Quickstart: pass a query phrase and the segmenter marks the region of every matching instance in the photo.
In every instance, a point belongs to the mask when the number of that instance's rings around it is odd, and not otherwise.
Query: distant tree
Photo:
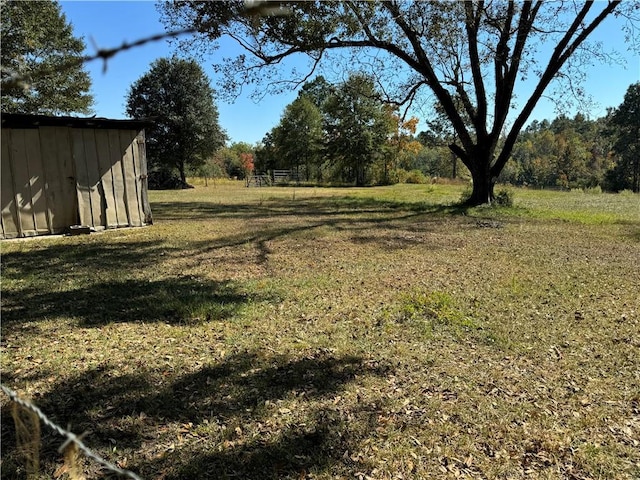
[[[218,123],[218,112],[214,102],[214,93],[203,70],[195,61],[174,57],[159,59],[152,63],[150,70],[133,84],[127,97],[126,111],[129,116],[138,119],[152,119],[154,123],[146,132],[150,172],[156,172],[164,176],[178,174],[180,186],[186,186],[186,167],[196,168],[201,165],[218,149],[224,145],[226,135]]]
[[[78,113],[90,114],[93,98],[90,93],[91,81],[81,62],[74,66],[70,66],[73,60],[80,59],[86,46],[81,39],[74,37],[72,27],[67,21],[58,3],[50,0],[42,1],[2,1],[1,28],[1,72],[3,84],[1,91],[1,112],[55,115]],[[25,78],[24,82],[5,82],[15,74]]]
[[[274,128],[272,130],[266,133],[264,137],[255,150],[255,168],[258,172],[263,173],[276,168],[277,158],[278,157],[277,150],[273,140]]]
[[[352,75],[348,80],[336,88],[324,105],[325,118],[326,141],[325,145],[327,156],[333,163],[338,165],[347,181],[354,182],[358,186],[364,186],[367,181],[367,169],[382,152],[381,151],[393,129],[388,115],[371,78],[363,75]]]
[[[254,147],[245,142],[234,142],[231,146],[222,148],[219,153],[219,157],[228,177],[238,179],[245,179],[255,168],[255,158]]]
[[[226,35],[235,40],[248,52],[231,59],[219,69],[226,75],[226,86],[232,91],[251,82],[270,82],[278,90],[286,82],[281,69],[283,60],[294,55],[307,54],[312,72],[327,58],[335,60],[342,51],[349,60],[344,69],[366,71],[386,87],[386,94],[398,104],[409,105],[423,88],[428,88],[442,108],[456,133],[456,141],[449,146],[471,172],[474,190],[467,203],[471,205],[492,202],[495,183],[509,158],[519,134],[537,104],[553,82],[564,81],[565,90],[579,91],[575,84],[584,65],[603,52],[597,45],[586,42],[604,20],[615,15],[626,16],[627,21],[634,22],[636,2],[556,2],[539,0],[522,2],[448,1],[403,2],[394,0],[374,2],[354,1],[275,2],[276,9],[287,15],[248,16],[242,1],[211,2],[165,2],[163,7],[166,24],[197,28],[204,43]],[[513,99],[517,84],[529,80],[533,86],[517,108]],[[298,71],[288,78],[292,86],[298,86],[307,73]]]
[[[423,147],[414,137],[419,120],[415,116],[408,119],[403,119],[397,108],[390,106],[386,106],[385,109],[387,113],[390,129],[390,133],[387,142],[387,155],[383,155],[383,166],[382,177],[379,181],[384,184],[396,183],[400,178],[392,178],[391,172],[399,170],[410,170],[414,168],[413,159]]]
[[[634,192],[640,192],[640,81],[631,85],[626,92],[622,104],[613,111],[610,117],[610,134],[614,139],[613,150],[616,154],[617,160],[615,167],[608,174],[608,180],[612,189],[617,190],[630,189]]]
[[[330,83],[321,75],[311,80],[304,83],[300,89],[299,96],[304,96],[313,102],[315,106],[322,111],[325,102],[333,92],[334,86]]]
[[[603,185],[604,174],[610,163],[610,142],[603,133],[605,124],[604,119],[590,120],[582,114],[578,114],[573,118],[561,115],[551,121],[534,122],[521,132],[512,152],[513,165],[501,176],[501,180],[513,183],[539,187],[588,188]]]
[[[254,155],[251,153],[240,153],[239,156],[243,177],[246,178],[250,176],[253,172],[255,167],[254,162]]]
[[[300,166],[304,167],[306,180],[309,180],[313,169],[316,173],[316,179],[319,166],[322,160],[323,142],[324,135],[322,117],[320,110],[316,105],[306,94],[302,93],[292,103],[287,106],[279,123],[272,132],[274,146],[280,154],[279,161],[284,168],[294,170],[299,174]]]

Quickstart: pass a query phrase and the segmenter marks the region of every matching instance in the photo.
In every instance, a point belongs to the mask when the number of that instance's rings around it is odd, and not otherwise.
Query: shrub
[[[417,169],[415,169],[408,172],[404,182],[408,184],[425,184],[430,182],[430,179],[426,177],[424,173]]]
[[[502,188],[496,193],[494,201],[496,205],[502,206],[509,207],[513,206],[513,195],[512,191],[506,188]]]

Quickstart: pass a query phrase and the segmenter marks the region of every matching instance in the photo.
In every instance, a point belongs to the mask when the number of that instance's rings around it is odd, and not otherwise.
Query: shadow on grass
[[[173,251],[161,242],[101,242],[84,244],[43,246],[30,250],[3,254],[2,331],[5,335],[23,323],[64,316],[77,319],[82,326],[98,326],[113,322],[158,321],[178,324],[186,319],[219,320],[232,317],[239,308],[256,297],[241,291],[234,283],[226,281],[214,281],[186,275],[155,279],[149,273],[166,253]]]
[[[136,374],[122,374],[110,363],[68,378],[54,385],[35,402],[55,422],[63,426],[69,425],[74,432],[91,431],[84,443],[108,458],[127,455],[140,459],[127,466],[145,478],[232,478],[255,479],[298,478],[311,469],[323,468],[342,459],[344,452],[349,451],[374,427],[380,405],[353,405],[346,413],[334,409],[331,400],[350,383],[368,376],[385,376],[390,370],[388,366],[365,362],[362,358],[351,356],[338,357],[320,351],[299,359],[289,359],[281,356],[265,357],[252,352],[242,352],[193,372],[168,378],[141,366]],[[2,433],[3,456],[7,459],[1,473],[4,479],[16,460],[15,431],[9,414],[3,410]],[[42,464],[50,466],[60,459],[55,452],[62,440],[43,430]],[[180,447],[162,450],[164,443],[175,441],[181,425],[190,425],[195,434]],[[279,406],[293,398],[301,411],[285,411]],[[289,420],[277,422],[284,412]],[[115,444],[120,454],[111,455]]]
[[[259,218],[288,216],[327,217],[346,215],[366,215],[402,212],[427,213],[437,215],[456,215],[463,214],[469,209],[462,205],[439,205],[422,202],[409,202],[352,197],[307,197],[303,199],[270,198],[252,203],[226,204],[210,202],[152,202],[154,217],[160,222],[164,220],[203,220],[215,218],[233,218],[250,220]]]
[[[232,317],[242,305],[251,300],[247,294],[239,292],[235,286],[228,282],[217,282],[188,277],[181,277],[155,281],[139,280],[127,280],[96,283],[66,291],[41,291],[37,289],[27,289],[3,292],[3,331],[21,323],[63,316],[71,317],[79,320],[81,326],[98,326],[114,322],[156,322],[181,323],[188,319],[213,320],[223,320]]]
[[[411,234],[415,232],[427,232],[447,217],[464,215],[467,209],[460,206],[450,206],[346,197],[333,198],[315,197],[302,200],[272,199],[254,204],[231,204],[225,205],[203,202],[181,202],[153,204],[159,223],[166,219],[201,221],[213,221],[217,218],[233,218],[250,222],[254,220],[268,220],[260,223],[252,223],[249,231],[204,241],[190,243],[195,251],[203,253],[223,248],[238,246],[254,243],[258,252],[257,263],[265,263],[268,258],[267,242],[326,227],[339,231],[351,232],[353,243],[376,244],[383,249],[393,250],[423,243],[422,239]],[[379,236],[376,231],[384,233]]]
[[[254,299],[231,282],[206,280],[190,276],[183,276],[155,279],[148,273],[165,258],[188,255],[196,264],[210,252],[227,247],[255,244],[256,254],[253,259],[231,255],[217,260],[217,268],[224,268],[225,263],[253,262],[258,265],[267,264],[271,252],[268,242],[327,226],[339,231],[348,231],[354,243],[378,245],[384,249],[401,249],[418,243],[428,247],[423,234],[429,229],[427,221],[413,222],[416,216],[433,215],[434,219],[462,212],[461,208],[348,197],[328,198],[321,197],[301,200],[273,199],[258,204],[229,205],[201,202],[153,204],[158,222],[172,218],[185,220],[204,219],[213,221],[224,216],[245,220],[268,218],[274,221],[259,224],[248,232],[186,243],[185,253],[160,241],[121,241],[108,243],[99,237],[85,243],[72,242],[52,245],[40,244],[28,250],[3,254],[2,330],[5,334],[18,324],[63,316],[77,318],[83,326],[96,326],[114,322],[145,321],[181,322],[185,319],[228,319],[244,304]],[[377,229],[384,232],[380,235],[371,233]],[[287,220],[295,216],[296,222]]]

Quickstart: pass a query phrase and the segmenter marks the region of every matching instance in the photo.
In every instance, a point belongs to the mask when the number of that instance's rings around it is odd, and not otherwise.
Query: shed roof
[[[66,116],[54,116],[23,114],[18,114],[2,113],[1,118],[1,124],[3,128],[37,128],[41,126],[64,126],[76,128],[127,129],[141,130],[153,124],[152,120],[121,120],[91,117],[87,118]]]

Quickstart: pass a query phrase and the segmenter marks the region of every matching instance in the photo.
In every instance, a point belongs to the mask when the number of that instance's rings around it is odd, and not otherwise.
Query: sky
[[[96,53],[96,48],[111,48],[165,31],[154,1],[83,1],[61,0],[60,4],[68,22],[72,24],[76,36],[83,37],[87,47],[85,53],[90,55]],[[150,64],[156,59],[173,55],[174,48],[168,41],[163,40],[118,53],[105,64],[101,59],[89,63],[85,66],[92,79],[92,92],[95,99],[94,110],[97,116],[117,119],[126,118],[125,109],[126,96],[132,84],[150,69]],[[604,43],[606,47],[617,51],[624,56],[624,65],[612,65],[596,63],[588,68],[585,89],[596,100],[596,105],[587,113],[592,119],[604,115],[607,107],[614,107],[620,104],[629,85],[640,80],[640,57],[628,51],[619,23],[615,18],[608,18],[594,33],[593,39]],[[289,92],[277,95],[266,95],[258,102],[250,98],[251,89],[247,89],[231,103],[217,98],[220,125],[227,132],[230,142],[246,142],[255,145],[278,123],[286,106],[296,98],[298,92]],[[239,52],[230,42],[226,43],[201,65],[215,88],[218,79],[212,68],[212,63]],[[554,102],[543,98],[529,120],[553,119],[556,115]],[[421,122],[418,126],[418,132],[425,127]]]

